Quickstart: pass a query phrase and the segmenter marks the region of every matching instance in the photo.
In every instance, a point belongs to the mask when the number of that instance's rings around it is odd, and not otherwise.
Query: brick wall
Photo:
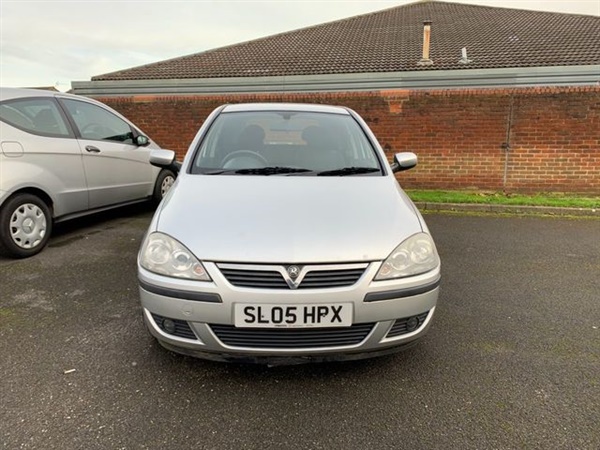
[[[369,124],[390,158],[395,152],[414,151],[420,157],[417,168],[398,175],[403,187],[502,190],[513,192],[534,192],[549,191],[600,194],[600,87],[530,88],[414,91],[400,90],[351,93],[298,93],[276,94],[108,97],[99,99],[122,113],[136,123],[163,147],[175,150],[181,159],[203,121],[214,108],[224,103],[255,102],[303,102],[345,105],[357,111]],[[508,153],[502,147],[505,142],[510,146]]]

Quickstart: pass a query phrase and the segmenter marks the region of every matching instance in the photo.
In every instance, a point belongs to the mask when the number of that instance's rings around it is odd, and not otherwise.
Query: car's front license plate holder
[[[252,303],[235,303],[234,308],[234,321],[235,327],[242,328],[295,328],[348,327],[352,325],[353,311],[353,303],[294,304],[292,305],[278,304]]]

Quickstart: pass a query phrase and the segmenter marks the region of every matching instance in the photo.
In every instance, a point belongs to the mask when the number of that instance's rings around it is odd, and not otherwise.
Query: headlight
[[[140,263],[142,267],[152,272],[173,277],[199,280],[204,281],[210,281],[211,279],[200,261],[184,246],[176,240],[165,234],[159,232],[155,232],[148,235],[144,242],[140,251]]]
[[[384,280],[404,277],[416,275],[427,272],[435,268],[439,263],[439,258],[433,241],[430,235],[426,233],[418,233],[408,238],[397,247],[384,262],[376,275],[375,280]]]

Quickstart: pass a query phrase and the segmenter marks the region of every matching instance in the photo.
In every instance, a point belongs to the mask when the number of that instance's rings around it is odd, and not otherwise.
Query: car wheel
[[[175,181],[175,176],[173,172],[169,170],[164,170],[159,173],[156,183],[153,195],[154,199],[157,203],[161,201],[168,191],[172,186]]]
[[[5,203],[0,211],[0,253],[17,258],[23,258],[33,256],[42,250],[47,243],[52,229],[52,219],[50,209],[46,203],[35,195],[22,193],[11,198]]]

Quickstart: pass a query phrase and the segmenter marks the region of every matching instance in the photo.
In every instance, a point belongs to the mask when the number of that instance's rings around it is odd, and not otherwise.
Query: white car
[[[138,274],[144,319],[151,333],[164,347],[181,353],[218,360],[264,362],[269,364],[362,358],[391,352],[411,345],[426,334],[434,315],[440,283],[440,262],[434,242],[420,213],[398,184],[394,172],[413,168],[418,161],[414,153],[398,153],[392,166],[367,124],[353,111],[339,106],[276,104],[233,104],[217,109],[205,122],[191,144],[176,182],[155,213],[138,256]],[[168,167],[174,159],[173,151],[153,150],[150,161]]]
[[[160,169],[149,164],[150,150],[160,148],[123,116],[99,102],[79,96],[41,90],[2,88],[0,92],[0,252],[13,257],[29,257],[41,251],[48,241],[53,223],[103,210],[150,199],[160,200],[175,180],[174,167]]]

